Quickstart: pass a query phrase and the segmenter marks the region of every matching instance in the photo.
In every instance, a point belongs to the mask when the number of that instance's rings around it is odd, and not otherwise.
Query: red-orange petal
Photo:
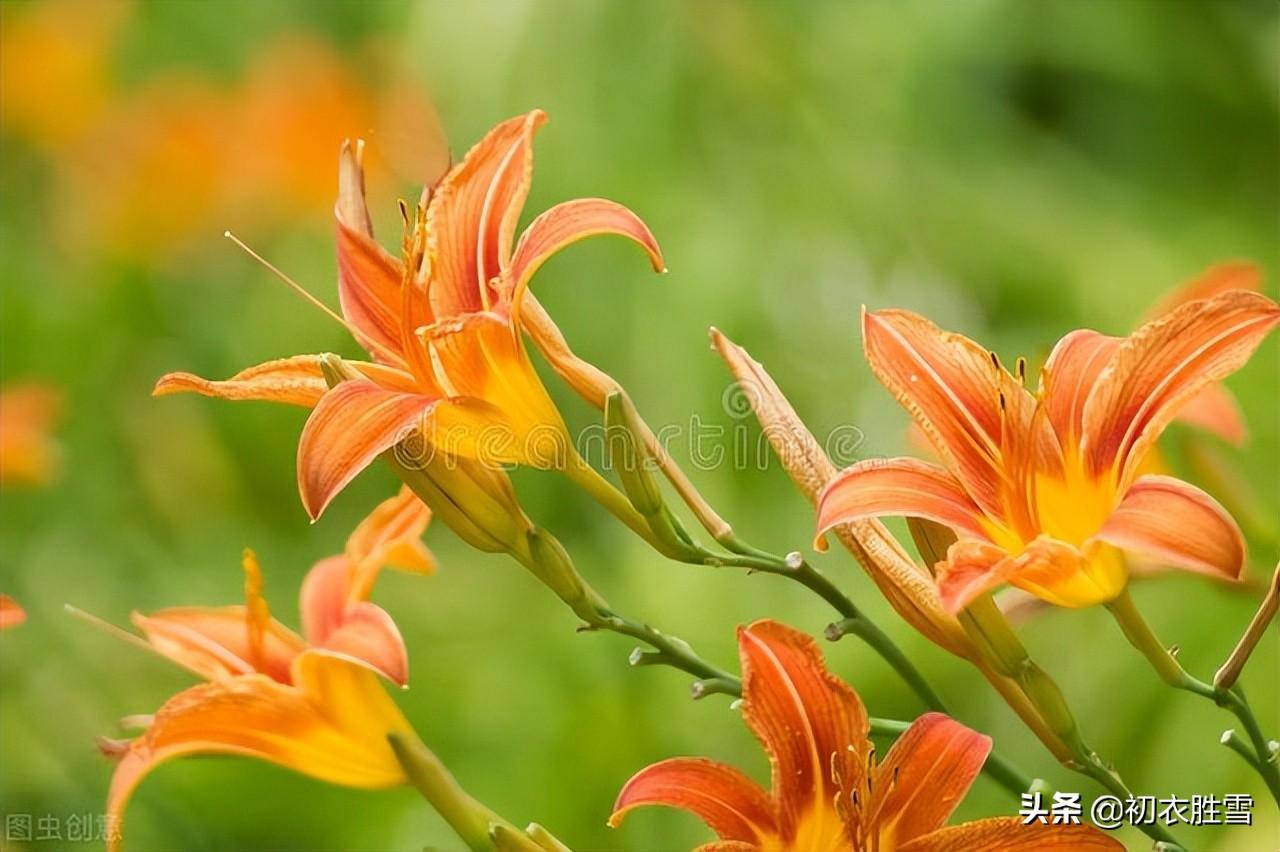
[[[289,682],[292,662],[307,646],[301,637],[273,618],[265,622],[259,647],[250,638],[248,609],[243,604],[219,607],[176,607],[163,609],[148,615],[134,612],[131,620],[158,652],[203,677],[213,679],[223,676],[260,672],[280,682]]]
[[[1072,332],[1060,339],[1049,356],[1041,372],[1040,390],[1050,422],[1063,448],[1080,448],[1084,407],[1099,375],[1123,340],[1087,329],[1081,329]]]
[[[15,627],[25,622],[27,618],[26,612],[10,595],[0,594],[0,630]]]
[[[222,399],[267,401],[313,407],[328,389],[320,365],[320,355],[308,354],[265,362],[245,369],[226,380],[219,381],[209,380],[184,372],[169,373],[159,379],[153,389],[153,396],[165,396],[178,393],[193,392],[209,397]],[[410,390],[415,386],[412,377],[396,368],[354,361],[347,363],[371,379],[388,387]]]
[[[443,178],[428,207],[427,220],[433,252],[432,284],[429,294],[434,316],[440,320],[485,309],[489,306],[487,287],[490,281],[500,275],[503,264],[509,259],[516,223],[531,181],[533,135],[546,118],[542,111],[535,110],[497,125]]]
[[[1240,529],[1223,507],[1207,493],[1181,480],[1163,475],[1148,475],[1140,478],[1132,485],[1096,537],[1120,548],[1134,551],[1165,561],[1171,565],[1221,578],[1238,579],[1245,565],[1245,541]]]
[[[603,198],[581,198],[555,205],[534,219],[520,237],[504,277],[511,288],[510,300],[513,318],[518,319],[522,300],[529,281],[543,263],[560,250],[577,241],[598,235],[616,235],[631,239],[645,250],[655,271],[664,271],[665,265],[657,241],[645,223],[633,212],[621,204]]]
[[[778,830],[768,794],[745,774],[729,766],[704,758],[672,758],[649,766],[634,775],[620,791],[608,824],[615,829],[632,809],[643,806],[662,805],[683,809],[697,815],[724,841],[759,843],[777,835]]]
[[[901,310],[863,311],[864,352],[874,373],[929,437],[949,470],[954,473],[970,496],[990,517],[1002,517],[1002,447],[1006,415],[1020,421],[1034,408],[1029,393],[1009,373],[997,364],[991,353],[963,335],[946,332],[918,314]],[[1030,423],[1014,422],[1012,428],[1030,433]]]
[[[937,522],[953,529],[958,535],[985,540],[989,537],[983,525],[981,511],[956,478],[940,467],[910,458],[867,459],[845,469],[827,485],[819,496],[817,515],[818,539],[835,526],[873,517],[888,516],[917,517]]]
[[[900,847],[900,852],[1040,852],[1044,850],[1063,852],[1123,852],[1125,846],[1094,826],[1083,824],[1048,825],[1039,823],[1025,824],[1020,816],[990,818],[941,829],[911,841]]]
[[[407,651],[402,637],[392,617],[380,607],[367,601],[361,601],[346,607],[338,625],[320,641],[316,642],[316,647],[343,654],[366,663],[400,686],[408,682],[408,666]]]
[[[1101,373],[1084,409],[1082,450],[1089,473],[1098,476],[1113,469],[1122,483],[1131,479],[1147,448],[1155,441],[1180,408],[1206,386],[1221,380],[1244,365],[1265,337],[1280,321],[1280,306],[1261,294],[1243,290],[1231,290],[1211,299],[1187,303],[1142,327],[1122,343]]]
[[[1243,414],[1234,395],[1220,384],[1209,384],[1193,396],[1181,407],[1176,419],[1180,422],[1213,434],[1227,442],[1238,447],[1245,443],[1248,433]]]
[[[991,749],[991,739],[939,713],[927,713],[919,718],[896,740],[875,772],[871,806],[882,837],[892,838],[892,845],[905,843],[942,827],[968,791],[981,769]]]
[[[947,559],[937,565],[937,580],[939,597],[945,610],[953,614],[961,611],[978,596],[1006,582],[1017,566],[1004,549],[988,542],[975,540],[961,540],[952,544],[947,553]]]
[[[119,823],[133,790],[152,769],[171,758],[197,754],[246,756],[268,761],[321,780],[357,788],[384,788],[408,781],[387,740],[389,733],[412,735],[412,730],[369,668],[341,656],[319,651],[307,651],[295,661],[292,687],[256,673],[196,686],[174,696],[161,707],[147,731],[123,749],[108,792],[107,814]],[[121,845],[118,837],[108,844],[113,852]]]
[[[355,564],[373,562],[413,573],[432,573],[437,567],[435,558],[424,546],[421,539],[432,517],[431,510],[408,486],[402,486],[397,495],[382,502],[357,526],[347,541],[344,555]],[[367,587],[360,592],[367,595]]]
[[[405,363],[401,330],[403,264],[376,242],[365,199],[364,175],[362,164],[363,143],[345,140],[341,150],[339,164],[339,192],[335,207],[337,255],[339,276],[339,299],[344,316],[358,340],[377,360],[403,367]],[[409,327],[431,321],[425,298],[409,301],[421,314]]]
[[[743,717],[770,756],[773,793],[779,807],[778,824],[782,837],[792,837],[803,816],[817,809],[832,810],[834,798],[843,792],[835,777],[847,783],[865,773],[869,721],[861,700],[849,686],[829,673],[814,638],[775,621],[763,620],[739,629],[738,639],[743,679]]]
[[[1212,265],[1194,278],[1178,286],[1144,315],[1144,321],[1157,318],[1188,302],[1212,298],[1230,290],[1247,290],[1261,292],[1262,274],[1258,266],[1252,262],[1239,260],[1228,260]]]
[[[316,519],[336,494],[379,455],[393,446],[411,429],[419,426],[438,399],[430,396],[387,389],[367,380],[356,379],[343,382],[324,395],[308,419],[298,444],[298,482],[303,504],[312,520]]]

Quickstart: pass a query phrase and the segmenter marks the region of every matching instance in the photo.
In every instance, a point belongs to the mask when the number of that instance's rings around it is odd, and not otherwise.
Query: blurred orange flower
[[[57,472],[58,448],[49,433],[58,419],[62,406],[62,394],[47,383],[31,381],[11,384],[0,391],[0,486],[46,486]]]
[[[113,94],[110,72],[110,50],[115,32],[132,4],[118,0],[49,0],[45,2],[6,6],[0,34],[0,100],[4,131],[24,137],[39,147],[56,151],[82,138],[108,107]]]
[[[634,807],[664,805],[690,810],[714,830],[721,841],[698,847],[709,852],[788,852],[840,850],[899,850],[903,852],[978,850],[997,852],[1055,847],[1083,850],[1118,850],[1124,847],[1090,825],[1024,825],[1020,817],[991,818],[947,828],[942,827],[980,772],[990,750],[990,739],[936,712],[918,718],[878,763],[869,736],[869,718],[857,693],[827,670],[813,638],[768,619],[739,629],[744,719],[770,757],[772,786],[767,792],[739,770],[704,758],[673,758],[648,766],[630,779],[619,793],[609,825],[617,827]]]
[[[133,623],[143,632],[147,646],[208,681],[171,697],[152,717],[140,717],[146,732],[131,741],[101,740],[103,751],[119,760],[108,795],[108,814],[119,821],[134,788],[159,764],[176,757],[197,754],[229,754],[259,758],[332,783],[365,788],[394,786],[407,780],[386,738],[390,733],[412,734],[412,729],[378,682],[378,674],[402,684],[407,680],[407,657],[401,635],[388,613],[366,600],[378,573],[385,564],[421,573],[433,570],[435,561],[419,541],[430,514],[407,490],[380,505],[351,535],[344,554],[320,561],[310,571],[302,586],[303,636],[274,620],[261,593],[262,576],[253,552],[244,553],[245,604],[240,606],[168,608],[149,615],[134,612]]]
[[[0,594],[0,630],[15,627],[25,622],[27,617],[26,612],[10,595]]]
[[[1141,465],[1155,441],[1183,404],[1242,366],[1280,318],[1280,307],[1258,293],[1233,288],[1210,299],[1187,302],[1121,339],[1082,329],[1063,338],[1049,357],[1034,395],[1007,371],[993,354],[963,336],[944,332],[919,315],[904,311],[864,312],[864,345],[871,368],[929,437],[945,466],[905,458],[862,461],[843,472],[825,491],[819,507],[819,530],[858,518],[886,515],[918,516],[950,526],[959,538],[937,569],[943,603],[954,612],[997,585],[1008,582],[1058,606],[1086,606],[1111,600],[1123,590],[1127,576],[1122,549],[1153,555],[1179,567],[1235,578],[1244,566],[1244,540],[1236,524],[1211,496],[1172,476],[1142,475]]]
[[[299,356],[251,368],[224,382],[212,382],[184,373],[167,374],[156,384],[156,395],[188,391],[226,398],[249,398],[315,405],[299,442],[298,471],[300,494],[313,519],[352,478],[412,429],[422,428],[430,444],[451,456],[544,467],[556,466],[569,446],[565,425],[528,359],[519,331],[519,309],[531,275],[555,252],[580,238],[612,232],[640,242],[658,267],[662,261],[655,241],[641,221],[625,207],[602,199],[580,199],[557,205],[536,218],[516,241],[516,225],[531,181],[533,133],[546,117],[537,110],[499,124],[428,192],[408,226],[402,263],[376,244],[365,200],[361,144],[342,147],[336,210],[342,320],[376,362],[353,364],[365,377],[344,382],[328,392],[318,356]]]

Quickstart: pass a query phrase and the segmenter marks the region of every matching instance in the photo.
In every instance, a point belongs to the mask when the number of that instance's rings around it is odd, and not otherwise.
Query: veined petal
[[[317,518],[335,495],[380,454],[395,445],[409,429],[420,425],[437,401],[436,397],[386,389],[369,380],[353,379],[339,384],[323,396],[308,419],[298,443],[298,483],[304,506],[313,520]]]
[[[438,567],[435,558],[423,543],[421,538],[431,520],[431,511],[411,489],[403,485],[397,495],[382,502],[358,525],[347,540],[345,555],[355,565],[389,566],[413,573],[428,574]],[[358,584],[357,596],[366,597],[371,580],[367,585]]]
[[[1023,553],[1012,560],[1012,570],[1007,577],[1010,583],[1054,605],[1072,608],[1087,607],[1113,600],[1124,588],[1129,574],[1122,553],[1114,547],[1096,540],[1085,543],[1082,548],[1043,535],[1027,545]]]
[[[1247,261],[1229,260],[1212,265],[1199,275],[1177,287],[1145,314],[1144,321],[1157,318],[1186,303],[1215,297],[1231,290],[1248,290],[1261,293],[1262,276],[1261,271],[1256,264]]]
[[[620,791],[608,824],[615,829],[632,809],[643,806],[662,805],[683,809],[697,815],[724,841],[761,843],[777,835],[778,830],[769,797],[761,787],[737,769],[711,760],[699,758],[672,758],[646,767],[631,778]]]
[[[1106,335],[1087,329],[1080,329],[1067,334],[1055,346],[1041,371],[1040,390],[1050,422],[1063,448],[1080,448],[1084,406],[1102,370],[1123,341],[1119,338]]]
[[[938,592],[943,606],[950,613],[958,613],[967,607],[975,598],[1007,581],[1016,568],[1016,563],[1003,548],[985,541],[971,540],[960,540],[951,545],[947,553],[947,559],[937,565]]]
[[[367,601],[361,601],[347,607],[338,625],[321,640],[315,643],[316,647],[339,653],[364,662],[394,682],[402,686],[408,682],[408,666],[407,651],[402,637],[392,617],[380,607]]]
[[[885,515],[925,518],[952,528],[958,535],[985,540],[989,537],[984,525],[982,512],[957,479],[941,467],[909,458],[867,459],[842,471],[823,490],[818,501],[818,538],[837,525]]]
[[[314,407],[328,389],[321,369],[319,355],[300,355],[266,362],[250,367],[223,381],[212,381],[184,372],[169,373],[159,379],[153,390],[153,396],[164,396],[185,392],[194,392],[209,397],[234,400],[259,400]],[[412,377],[397,369],[379,365],[347,361],[356,369],[374,381],[387,387],[411,390],[415,387]]]
[[[778,808],[778,825],[782,837],[793,837],[803,819],[807,833],[815,838],[833,835],[842,828],[834,824],[841,819],[833,803],[842,792],[841,784],[862,776],[865,771],[869,720],[861,700],[849,686],[828,672],[816,643],[810,636],[774,621],[761,620],[737,631],[743,678],[743,718],[769,754],[772,771],[772,787]]]
[[[1234,289],[1209,300],[1188,303],[1147,324],[1122,343],[1100,374],[1084,409],[1082,449],[1088,471],[1096,477],[1114,469],[1122,484],[1132,479],[1134,467],[1182,406],[1209,384],[1221,380],[1244,365],[1269,331],[1280,322],[1280,306],[1258,293]]]
[[[488,283],[498,276],[510,255],[516,222],[528,192],[532,171],[532,135],[547,117],[541,110],[535,110],[497,125],[443,178],[428,207],[427,220],[430,237],[433,278],[429,296],[435,318],[444,319],[489,308]]]
[[[535,370],[519,338],[513,335],[506,320],[493,312],[481,312],[423,329],[422,334],[441,375],[441,384],[453,398],[440,407],[430,442],[448,455],[458,455],[491,463],[516,463],[547,469],[563,465],[571,446],[566,426]]]
[[[570,244],[589,237],[611,234],[631,239],[646,251],[655,271],[663,271],[665,266],[660,249],[652,233],[639,217],[623,205],[602,198],[582,198],[558,204],[536,217],[521,236],[516,246],[508,268],[504,270],[504,278],[511,290],[509,296],[514,326],[518,326],[524,293],[531,278],[547,259]]]
[[[992,518],[1002,517],[1002,447],[1006,428],[1030,431],[1030,423],[1016,422],[1028,417],[1034,406],[1026,389],[996,362],[991,353],[963,335],[945,332],[923,317],[906,310],[863,311],[864,352],[874,373],[929,437],[948,468],[956,475],[971,498]],[[1006,416],[1014,416],[1015,422],[1006,427]]]
[[[26,612],[10,595],[0,594],[0,630],[15,627],[25,622],[27,618]]]
[[[373,671],[344,657],[310,650],[296,659],[292,687],[256,673],[197,686],[176,695],[161,707],[147,731],[127,746],[113,775],[106,812],[119,822],[133,790],[153,767],[176,757],[198,754],[242,755],[269,761],[321,780],[357,788],[381,788],[406,783],[406,778],[386,738],[389,733],[411,734],[412,729],[382,688]]]
[[[225,677],[259,672],[279,682],[289,683],[293,661],[307,646],[301,637],[273,618],[264,622],[260,645],[251,639],[249,610],[244,604],[220,607],[178,607],[163,609],[149,615],[133,612],[131,619],[158,652],[206,679],[214,680]]]
[[[376,242],[366,203],[362,160],[364,140],[344,140],[339,161],[339,192],[335,207],[340,306],[344,316],[360,343],[379,360],[402,367],[405,363],[401,330],[401,313],[405,306],[402,300],[403,264]],[[413,319],[410,328],[431,321],[425,298],[408,302],[421,314]]]
[[[926,713],[915,721],[894,743],[875,771],[871,810],[875,814],[881,843],[890,849],[942,827],[968,791],[981,769],[991,749],[991,739],[939,713]]]
[[[1247,438],[1247,429],[1242,412],[1234,395],[1220,384],[1210,384],[1201,389],[1182,406],[1177,416],[1178,421],[1213,434],[1233,445],[1238,447],[1244,444]]]
[[[322,559],[315,563],[305,576],[301,586],[299,608],[302,633],[308,643],[318,645],[340,626],[349,604],[353,603],[350,594],[354,572],[354,565],[346,556],[338,555]]]
[[[908,842],[900,848],[900,852],[1039,852],[1043,850],[1059,850],[1065,852],[1123,852],[1125,846],[1094,826],[1083,824],[1048,825],[1039,823],[1025,824],[1020,816],[990,818],[941,829]]]
[[[1243,570],[1245,559],[1245,541],[1239,528],[1223,507],[1205,492],[1183,481],[1168,476],[1148,475],[1140,478],[1132,485],[1096,537],[1117,547],[1157,558],[1175,566],[1222,578],[1237,579]]]

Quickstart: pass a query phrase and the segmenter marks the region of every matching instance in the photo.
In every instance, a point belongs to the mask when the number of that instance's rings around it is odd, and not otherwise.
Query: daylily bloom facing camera
[[[435,564],[418,540],[427,522],[426,508],[409,493],[383,503],[352,535],[345,553],[316,563],[304,582],[301,598],[304,632],[301,636],[273,618],[261,593],[262,578],[255,555],[245,551],[245,605],[222,607],[180,607],[132,617],[149,647],[208,681],[170,697],[153,716],[130,718],[146,730],[133,740],[101,740],[102,751],[118,760],[108,795],[108,815],[118,823],[132,792],[148,772],[171,758],[199,754],[219,754],[255,757],[331,783],[360,788],[383,788],[408,781],[386,737],[392,733],[412,738],[413,731],[379,681],[381,676],[403,684],[407,678],[407,659],[400,634],[387,612],[366,600],[377,573],[386,564],[421,573]]]
[[[744,719],[771,758],[772,784],[768,792],[732,766],[701,758],[674,758],[646,767],[629,780],[619,794],[610,823],[615,828],[632,809],[646,805],[665,805],[690,811],[702,819],[720,838],[698,849],[725,852],[892,852],[1070,849],[1077,850],[1120,850],[1122,845],[1088,825],[1024,825],[1020,817],[991,818],[947,828],[943,826],[980,771],[990,750],[990,739],[936,712],[919,717],[878,762],[869,735],[869,719],[860,699],[849,686],[828,672],[813,638],[767,619],[739,629]]]
[[[1122,551],[1133,551],[1191,570],[1236,579],[1244,564],[1244,540],[1236,524],[1213,498],[1187,483],[1169,476],[1143,475],[1140,467],[1157,438],[1183,405],[1243,365],[1280,318],[1280,307],[1260,293],[1231,289],[1212,298],[1184,303],[1122,339],[1080,329],[1060,340],[1045,365],[1035,394],[1023,388],[1023,361],[1016,377],[1004,369],[995,355],[964,336],[943,331],[918,314],[899,310],[863,312],[864,349],[873,372],[915,419],[942,459],[942,466],[907,458],[867,460],[846,469],[823,493],[817,518],[820,533],[851,519],[890,515],[924,518],[950,527],[959,537],[936,568],[943,603],[954,612],[1005,581],[1056,605],[1078,607],[1110,601],[1123,591],[1128,577]]]
[[[532,176],[532,137],[546,116],[537,110],[499,124],[435,185],[429,188],[416,211],[405,210],[406,228],[402,260],[395,259],[375,241],[364,197],[360,144],[343,146],[336,208],[340,298],[344,323],[376,363],[353,363],[362,376],[327,390],[318,356],[302,356],[252,367],[225,382],[210,382],[188,374],[167,374],[156,386],[157,395],[188,390],[228,398],[269,399],[315,406],[299,442],[298,475],[303,502],[313,519],[358,472],[416,428],[437,451],[492,464],[521,464],[544,468],[561,467],[572,448],[565,425],[532,366],[522,340],[520,314],[530,277],[551,255],[573,241],[598,234],[615,233],[637,241],[661,269],[661,257],[655,240],[639,218],[621,205],[601,199],[578,199],[557,205],[536,218],[517,239],[516,228]]]

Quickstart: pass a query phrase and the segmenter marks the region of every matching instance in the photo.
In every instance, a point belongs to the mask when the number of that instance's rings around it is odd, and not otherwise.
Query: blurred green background
[[[294,444],[306,412],[276,406],[148,396],[155,377],[177,368],[220,377],[269,357],[328,350],[357,355],[345,334],[221,238],[228,227],[316,293],[336,305],[330,217],[338,142],[347,133],[371,138],[373,214],[387,243],[397,242],[395,198],[413,197],[431,162],[429,96],[458,155],[496,121],[537,106],[548,110],[527,217],[564,198],[601,194],[632,206],[660,238],[671,272],[658,278],[623,241],[590,241],[548,264],[535,287],[579,353],[620,378],[654,427],[699,418],[755,445],[756,426],[726,411],[724,367],[707,351],[706,329],[714,323],[763,361],[817,433],[852,423],[865,434],[860,456],[902,452],[907,418],[868,374],[856,329],[859,305],[911,307],[989,344],[1005,357],[1042,358],[1056,337],[1080,325],[1123,334],[1156,299],[1215,260],[1242,256],[1280,273],[1280,10],[1274,2],[817,2],[483,3],[307,2],[5,3],[3,25],[0,383],[44,382],[63,396],[59,467],[48,484],[0,494],[0,588],[27,607],[29,622],[0,636],[0,813],[99,814],[111,769],[93,746],[125,714],[150,712],[191,680],[175,668],[64,614],[68,602],[124,625],[131,609],[237,601],[241,547],[258,549],[276,615],[296,625],[298,583],[313,561],[339,551],[353,524],[396,485],[388,470],[370,469],[311,527],[294,491]],[[692,816],[658,809],[637,813],[617,832],[604,827],[615,792],[636,769],[673,754],[709,754],[765,778],[765,759],[724,699],[688,700],[688,678],[668,669],[628,669],[626,640],[574,632],[574,618],[509,560],[470,551],[440,525],[426,535],[443,567],[433,578],[386,574],[375,597],[397,617],[411,652],[412,688],[397,697],[424,737],[472,793],[517,823],[537,819],[577,849],[678,850],[711,838]],[[1231,718],[1206,703],[1165,689],[1100,610],[1043,613],[1023,628],[1028,644],[1066,689],[1088,738],[1140,792],[1159,795],[1249,792],[1258,800],[1254,829],[1179,831],[1198,849],[1271,850],[1280,825],[1259,781],[1216,740]],[[460,846],[412,791],[351,792],[244,759],[171,762],[145,781],[129,810],[130,850],[409,850]],[[708,656],[732,664],[734,625],[769,615],[817,633],[834,617],[819,599],[778,579],[664,563],[560,477],[519,471],[514,478],[529,513],[564,540],[581,568],[619,609],[689,639]],[[1213,452],[1258,497],[1249,575],[1259,582],[1278,558],[1274,516],[1280,501],[1279,340],[1274,339],[1231,381],[1253,433],[1241,452],[1176,426],[1169,445],[1178,471],[1214,490],[1185,460]],[[816,558],[923,666],[962,721],[994,735],[999,751],[1063,789],[1097,790],[1058,768],[972,670],[923,641],[893,614],[845,553]],[[1142,582],[1134,596],[1191,671],[1208,677],[1231,648],[1256,604],[1256,593],[1180,576]],[[778,552],[809,546],[813,517],[782,472],[729,461],[690,473],[746,538]],[[875,715],[911,719],[922,709],[880,660],[849,639],[826,648],[831,667],[857,688]],[[1266,729],[1279,731],[1280,654],[1272,631],[1244,676]],[[982,777],[956,818],[1016,811],[1007,794]],[[549,379],[572,424],[587,425],[592,413]]]

